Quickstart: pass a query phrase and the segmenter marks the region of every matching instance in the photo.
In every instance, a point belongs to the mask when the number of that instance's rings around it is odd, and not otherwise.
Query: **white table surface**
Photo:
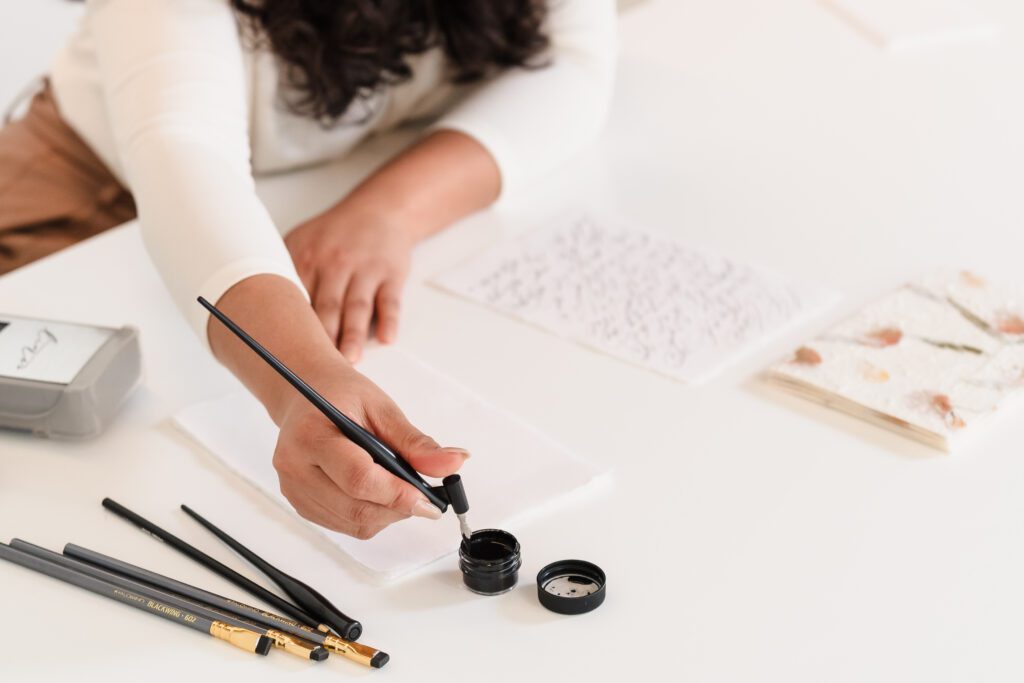
[[[142,251],[135,226],[118,229],[0,279],[0,311],[141,328],[146,380],[107,435],[82,445],[0,434],[0,538],[21,537],[56,549],[71,540],[221,592],[238,591],[100,508],[100,499],[110,495],[253,576],[243,564],[175,510],[181,501],[214,511],[229,489],[255,523],[239,533],[365,622],[365,640],[392,653],[386,670],[366,671],[337,657],[314,666],[277,652],[261,659],[17,567],[0,565],[0,680],[236,680],[372,678],[402,681],[622,680],[693,681],[1020,681],[1024,675],[1020,641],[1024,606],[1024,426],[1019,418],[994,425],[970,451],[954,458],[761,387],[753,376],[794,342],[879,292],[932,265],[953,263],[1024,285],[1024,6],[1017,0],[975,2],[1004,26],[1002,40],[896,57],[881,52],[812,0],[653,0],[624,17],[621,80],[610,126],[601,141],[525,200],[466,221],[420,248],[407,295],[400,344],[493,401],[525,417],[582,454],[617,468],[608,491],[515,532],[525,548],[520,588],[505,596],[484,599],[463,590],[452,558],[392,587],[373,586],[291,517],[239,483],[171,428],[168,417],[184,405],[232,389],[234,381],[208,358],[179,318]],[[580,348],[425,286],[423,279],[558,211],[581,205],[613,213],[705,246],[841,290],[847,298],[832,314],[765,349],[706,387],[688,387]],[[364,167],[402,142],[381,139],[347,162],[261,183],[261,192],[284,225],[329,203]],[[599,563],[609,573],[608,601],[596,612],[572,619],[548,613],[536,603],[534,575],[549,560],[578,556]]]

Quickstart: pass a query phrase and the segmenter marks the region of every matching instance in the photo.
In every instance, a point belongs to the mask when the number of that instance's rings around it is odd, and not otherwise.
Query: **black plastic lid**
[[[582,614],[593,610],[602,604],[606,595],[606,575],[597,565],[581,560],[563,560],[549,564],[538,573],[537,580],[538,599],[543,606],[554,612],[562,614]]]

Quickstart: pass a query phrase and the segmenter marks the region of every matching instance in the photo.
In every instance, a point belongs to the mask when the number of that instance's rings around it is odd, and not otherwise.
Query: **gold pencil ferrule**
[[[373,658],[379,651],[375,648],[345,640],[336,636],[328,635],[324,641],[324,647],[331,652],[335,653],[349,660],[357,662],[366,666],[371,666],[371,662]]]
[[[304,659],[312,659],[312,653],[318,646],[312,643],[305,641],[286,633],[275,630],[268,630],[266,635],[273,640],[274,646],[283,650],[288,653]]]
[[[220,621],[212,621],[209,633],[216,638],[226,641],[235,646],[250,652],[258,652],[260,648],[261,634],[244,628],[232,626]]]

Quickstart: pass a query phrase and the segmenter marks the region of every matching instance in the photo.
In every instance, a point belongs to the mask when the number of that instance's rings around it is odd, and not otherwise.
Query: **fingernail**
[[[412,509],[412,515],[435,520],[442,518],[442,512],[436,507],[424,499],[418,499],[415,503]]]
[[[445,447],[443,450],[461,455],[464,460],[470,459],[471,455],[468,451],[462,448],[454,447]]]

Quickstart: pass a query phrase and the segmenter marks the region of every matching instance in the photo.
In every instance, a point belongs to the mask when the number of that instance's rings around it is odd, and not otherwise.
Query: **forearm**
[[[321,323],[300,290],[292,282],[275,275],[257,275],[241,281],[229,289],[215,305],[299,375],[307,379],[330,374],[333,368],[343,372],[352,368],[328,338]],[[268,365],[224,326],[211,316],[207,327],[209,343],[216,358],[243,382],[267,409],[273,420],[280,425],[289,404],[298,394]]]
[[[499,168],[490,153],[473,138],[455,131],[441,130],[431,134],[377,170],[332,209],[352,215],[385,215],[408,230],[412,240],[419,241],[441,230],[458,220],[493,203],[500,193],[501,179]]]

